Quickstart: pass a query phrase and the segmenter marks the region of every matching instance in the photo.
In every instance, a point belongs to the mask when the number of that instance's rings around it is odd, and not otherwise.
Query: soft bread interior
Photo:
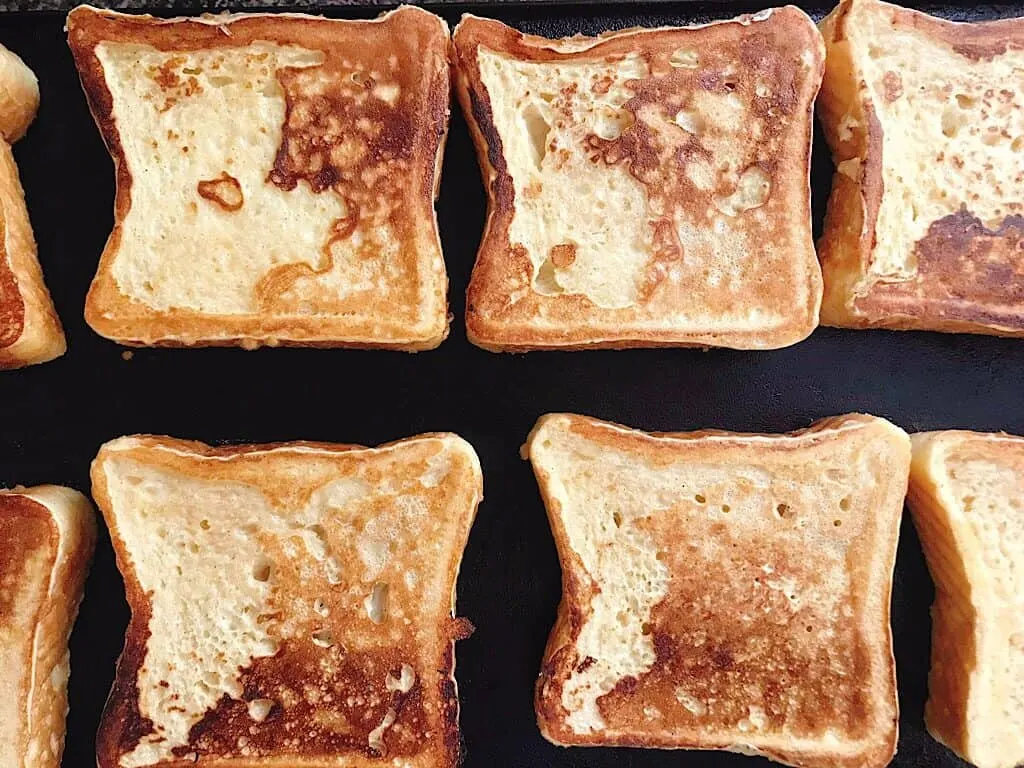
[[[560,555],[566,587],[561,615],[578,617],[579,630],[553,634],[546,659],[555,669],[542,675],[537,699],[542,728],[555,742],[742,749],[763,752],[785,762],[812,765],[815,754],[840,756],[850,764],[880,765],[891,756],[895,735],[895,696],[888,622],[888,596],[909,454],[907,435],[881,419],[848,417],[795,436],[694,435],[652,436],[576,416],[544,416],[529,439],[528,452],[541,484]]]
[[[470,446],[453,435],[409,440],[383,449],[345,452],[286,448],[248,453],[233,460],[195,457],[186,450],[143,448],[129,438],[108,445],[97,460],[100,494],[126,576],[135,627],[128,637],[144,637],[136,679],[138,715],[152,724],[117,763],[126,768],[169,760],[177,748],[209,756],[312,760],[311,765],[336,751],[405,758],[418,767],[447,737],[444,691],[451,674],[453,589],[466,534],[480,496],[478,463]],[[292,742],[284,733],[301,726],[305,739]],[[197,741],[193,729],[201,720],[208,725]],[[240,717],[247,727],[239,731],[234,724]],[[415,685],[417,698],[405,699]]]
[[[1010,768],[1024,762],[1024,484],[1024,438],[961,432],[915,434],[910,503],[936,585],[936,601],[933,611],[933,653],[926,721],[933,734],[979,768]]]
[[[822,113],[839,174],[850,182],[865,185],[863,193],[869,201],[880,195],[874,232],[867,232],[871,256],[846,265],[859,273],[844,290],[852,296],[864,296],[877,281],[896,282],[912,279],[918,272],[919,245],[934,224],[963,211],[993,232],[999,231],[1008,217],[1024,213],[1018,183],[1024,176],[1024,92],[1020,87],[1020,51],[1015,45],[977,55],[966,40],[958,47],[954,25],[928,18],[930,24],[914,23],[918,14],[871,0],[846,0],[824,24],[829,55],[822,100],[836,105]],[[826,281],[850,279],[840,273],[832,278],[826,268]],[[940,24],[948,28],[945,37],[934,31]],[[871,132],[869,141],[857,138]],[[953,229],[965,230],[965,222]]]

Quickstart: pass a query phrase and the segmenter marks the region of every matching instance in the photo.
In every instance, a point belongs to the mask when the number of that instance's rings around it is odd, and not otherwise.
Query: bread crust
[[[879,210],[885,196],[884,126],[877,113],[887,105],[877,103],[863,65],[865,40],[851,41],[853,34],[867,16],[881,16],[892,30],[914,35],[923,47],[936,46],[959,54],[966,68],[984,65],[994,57],[1024,49],[1024,24],[1019,18],[965,24],[953,22],[876,0],[845,0],[820,24],[827,48],[826,72],[817,104],[836,167],[819,251],[825,284],[821,324],[840,327],[935,331],[1006,336],[1024,336],[1024,298],[1011,274],[1019,263],[1017,253],[1024,230],[1019,214],[1008,215],[992,228],[972,213],[968,204],[933,222],[908,253],[897,253],[895,257],[915,263],[910,277],[892,277],[872,271],[881,251],[892,247],[886,238],[876,237]],[[886,98],[900,98],[893,77],[894,89]],[[838,169],[841,163],[854,170],[846,173]],[[932,162],[946,161],[941,152]]]
[[[0,490],[0,527],[4,534],[0,549],[0,581],[4,582],[0,627],[7,653],[23,654],[14,665],[6,655],[0,681],[19,705],[20,717],[0,721],[0,758],[13,768],[60,768],[67,710],[67,682],[70,669],[68,642],[82,596],[96,537],[95,515],[87,499],[74,490],[55,486],[37,486],[29,489]],[[25,617],[24,624],[18,624],[18,617]],[[4,745],[9,745],[12,751],[9,755]]]
[[[114,225],[86,300],[85,314],[88,324],[101,335],[129,346],[279,346],[383,348],[412,352],[436,348],[448,335],[447,282],[434,207],[449,116],[449,73],[447,63],[447,26],[441,18],[413,6],[403,6],[370,21],[344,21],[300,14],[230,14],[192,19],[161,19],[116,13],[80,5],[67,16],[68,39],[90,108],[115,164],[116,182]],[[256,290],[259,309],[242,314],[222,314],[172,306],[161,311],[123,292],[112,272],[123,238],[123,223],[132,205],[132,172],[127,163],[114,104],[96,49],[102,42],[133,42],[165,51],[199,51],[239,47],[260,42],[299,47],[324,53],[324,67],[335,66],[345,57],[361,56],[374,64],[398,56],[402,108],[410,113],[384,126],[394,137],[388,152],[408,155],[410,165],[400,186],[388,191],[398,196],[391,219],[399,240],[393,266],[400,274],[373,301],[380,305],[337,310],[330,301],[310,312],[296,311],[279,296],[298,277],[318,277],[323,270],[300,263],[263,274]],[[283,136],[274,168],[268,170],[266,183],[292,188],[298,182],[283,169],[288,157]],[[359,207],[346,195],[344,226],[358,227]],[[314,260],[325,258],[330,270],[332,239]],[[384,162],[376,148],[364,163]],[[353,187],[363,175],[358,170],[345,183]],[[357,116],[339,112],[340,120],[354,122]],[[365,119],[378,120],[378,116],[367,110]],[[296,135],[292,144],[300,144],[304,137]],[[336,226],[330,238],[341,238]],[[376,195],[376,187],[364,191]]]
[[[1012,768],[1024,760],[1024,743],[1018,723],[1024,714],[1013,702],[1013,694],[1024,682],[1024,653],[1014,639],[1014,619],[1020,628],[1019,611],[1004,586],[1012,579],[1013,560],[1024,557],[1015,547],[1018,538],[1011,520],[1006,520],[987,541],[984,535],[986,524],[1000,525],[998,504],[1008,505],[1010,515],[1019,515],[1020,482],[1015,479],[1010,490],[970,484],[971,464],[982,463],[1018,478],[1024,463],[1024,438],[1002,433],[982,433],[963,430],[947,430],[913,434],[913,459],[907,500],[935,586],[935,601],[932,607],[932,646],[925,723],[930,735],[978,768]],[[957,482],[967,483],[962,489],[955,488]]]
[[[39,101],[38,85],[33,72],[13,53],[0,45],[0,176],[0,369],[12,369],[49,361],[63,354],[66,348],[63,331],[44,281],[17,168],[10,145],[24,134],[36,113]]]
[[[427,706],[435,708],[437,730],[417,734],[417,751],[400,756],[415,768],[448,768],[458,765],[460,750],[458,722],[459,702],[454,673],[454,643],[469,636],[473,627],[464,619],[455,619],[455,586],[463,547],[483,491],[478,460],[470,445],[451,433],[429,433],[373,447],[304,441],[250,445],[210,446],[199,442],[152,435],[121,437],[102,446],[92,466],[93,495],[107,523],[132,615],[114,682],[101,721],[97,742],[97,761],[100,768],[112,768],[153,729],[153,723],[139,711],[139,673],[146,659],[154,601],[139,582],[132,552],[123,537],[116,508],[109,492],[106,464],[111,458],[124,458],[212,483],[243,484],[257,488],[277,510],[289,510],[308,502],[311,494],[326,482],[341,476],[338,468],[436,440],[448,445],[468,463],[457,470],[467,477],[458,497],[449,500],[453,508],[444,510],[452,526],[454,546],[439,553],[439,561],[424,564],[443,573],[451,595],[449,604],[430,609],[435,626],[417,628],[425,635],[437,634],[437,641],[421,641],[439,649],[436,658],[428,662],[437,674],[436,690],[414,689],[412,698],[400,702],[399,712]],[[313,719],[301,724],[309,730],[304,741],[306,751],[264,749],[257,755],[240,753],[234,740],[247,734],[248,721],[236,735],[237,722],[221,713],[219,704],[190,733],[190,743],[174,751],[179,757],[152,764],[164,766],[191,764],[189,754],[202,754],[202,763],[223,768],[330,768],[342,757],[353,768],[372,768],[381,764],[381,757],[366,748],[358,749],[347,742],[324,742]],[[300,685],[316,682],[308,677],[292,680],[295,653],[287,650],[257,661],[239,674],[260,674],[266,680]],[[415,658],[422,662],[423,650],[397,648],[377,651],[372,666],[380,671],[400,668],[404,659]],[[268,743],[284,744],[292,733],[270,726]],[[203,748],[204,738],[232,744],[227,753]],[[339,707],[321,706],[328,715]]]
[[[806,338],[816,325],[821,292],[820,272],[810,236],[809,161],[812,105],[825,64],[822,40],[803,11],[789,7],[694,28],[627,29],[589,38],[580,37],[552,40],[521,33],[496,21],[466,15],[453,32],[452,55],[456,76],[456,90],[473,137],[488,199],[487,221],[467,292],[467,332],[470,342],[490,351],[566,350],[668,346],[693,347],[775,348]],[[792,313],[782,324],[766,329],[715,328],[713,316],[705,329],[674,327],[667,315],[680,307],[675,300],[641,301],[625,308],[602,308],[583,293],[540,294],[523,287],[521,298],[510,298],[522,286],[532,286],[534,267],[524,248],[511,243],[509,230],[516,208],[516,195],[491,101],[506,94],[490,94],[480,74],[479,52],[482,48],[519,61],[557,64],[617,60],[637,52],[653,67],[678,48],[692,47],[704,50],[735,45],[762,32],[785,41],[778,60],[793,68],[804,54],[811,60],[809,73],[788,72],[793,122],[782,141],[779,153],[769,164],[780,171],[772,180],[772,194],[787,200],[784,216],[761,241],[778,243],[806,266],[797,285],[787,287],[786,306]],[[638,157],[652,151],[637,146]],[[637,83],[652,83],[658,78],[648,78]]]
[[[535,703],[541,733],[555,744],[581,746],[624,746],[671,749],[722,749],[763,755],[791,766],[846,768],[887,765],[896,751],[898,706],[889,614],[893,567],[910,456],[908,436],[884,420],[856,414],[825,419],[806,429],[784,435],[744,434],[709,430],[687,433],[647,433],[578,415],[551,414],[541,417],[527,441],[523,454],[532,461],[562,565],[563,594],[537,683]],[[683,708],[677,686],[690,679],[674,667],[684,655],[684,666],[709,658],[699,683],[713,686],[719,701],[730,707],[745,702],[770,706],[746,691],[783,672],[784,666],[767,667],[764,674],[731,659],[743,649],[712,614],[693,627],[685,619],[688,604],[699,604],[715,574],[701,573],[691,595],[686,572],[673,569],[665,596],[651,611],[647,626],[656,659],[644,674],[623,679],[596,701],[605,725],[587,733],[573,728],[563,701],[566,684],[597,659],[579,659],[579,640],[585,624],[593,619],[594,598],[609,587],[588,571],[572,541],[558,489],[575,478],[560,477],[546,459],[551,443],[568,445],[568,438],[586,445],[585,454],[610,453],[639,458],[655,472],[682,461],[702,466],[733,464],[738,470],[765,461],[807,463],[807,482],[827,482],[810,479],[824,455],[846,443],[855,454],[871,451],[883,472],[871,494],[873,508],[857,511],[857,501],[842,513],[851,526],[862,516],[864,528],[849,545],[844,562],[852,583],[848,618],[835,620],[829,644],[857,659],[862,690],[829,716],[821,714],[835,705],[826,668],[808,668],[797,680],[779,681],[784,699],[796,686],[813,692],[815,721],[747,727],[681,718],[669,707]],[[689,539],[685,524],[661,545],[699,557],[699,541],[706,533],[695,528]],[[735,583],[720,583],[712,590],[719,600],[729,601]],[[761,580],[786,571],[787,566],[777,558]],[[748,610],[749,606],[728,602],[717,616]],[[757,542],[735,542],[740,547],[770,547],[770,535]],[[684,638],[689,630],[700,630],[701,640],[692,648]],[[651,506],[651,500],[630,496],[627,505]],[[698,716],[713,718],[714,697]],[[593,516],[607,513],[599,502],[591,502]],[[639,705],[656,710],[642,716],[631,714]],[[748,549],[732,550],[732,559],[747,557]],[[795,557],[802,562],[813,555],[803,548]],[[772,631],[786,637],[787,629],[781,624]],[[683,610],[677,615],[670,612],[673,603]],[[709,495],[700,505],[717,503]],[[645,530],[656,530],[649,517]],[[693,521],[677,508],[681,520]],[[720,536],[730,527],[728,516]],[[640,699],[630,705],[632,691]]]

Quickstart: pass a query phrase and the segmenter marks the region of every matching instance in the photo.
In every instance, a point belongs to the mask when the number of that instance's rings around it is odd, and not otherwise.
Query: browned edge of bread
[[[433,241],[429,247],[442,253],[434,203],[439,192],[441,164],[448,131],[450,87],[446,53],[448,33],[444,19],[414,6],[404,5],[373,20],[340,20],[298,13],[244,14],[163,19],[147,15],[129,15],[80,5],[69,13],[67,23],[68,41],[91,112],[114,163],[116,186],[113,229],[106,243],[86,299],[85,319],[96,333],[128,346],[239,346],[250,349],[260,346],[287,346],[325,348],[381,348],[412,352],[436,348],[449,334],[450,315],[447,309],[447,275],[443,275],[444,325],[428,338],[402,340],[346,338],[359,333],[345,317],[250,315],[204,315],[188,309],[156,310],[121,292],[111,272],[122,238],[122,223],[132,203],[132,176],[126,162],[112,100],[95,48],[103,41],[143,43],[165,51],[201,50],[216,47],[239,47],[259,42],[308,47],[323,51],[328,62],[349,52],[355,39],[365,46],[396,45],[405,38],[421,69],[405,74],[411,80],[426,72],[414,89],[421,92],[422,113],[405,129],[410,135],[416,167],[409,180],[422,179],[422,194],[402,213],[407,227],[404,259],[416,261],[415,222],[429,224]],[[427,55],[432,49],[439,54],[432,58]]]

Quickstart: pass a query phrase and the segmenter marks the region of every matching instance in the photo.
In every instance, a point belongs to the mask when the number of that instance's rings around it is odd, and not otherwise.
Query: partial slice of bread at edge
[[[39,104],[39,88],[35,75],[17,55],[0,45],[0,369],[12,369],[51,360],[65,353],[66,343],[62,328],[44,281],[37,255],[37,249],[11,144],[21,138],[34,118]]]
[[[8,768],[60,768],[64,744],[65,720],[68,710],[67,688],[70,671],[68,642],[82,596],[96,537],[95,515],[89,501],[79,492],[63,487],[46,485],[26,489],[0,490],[0,685],[5,693],[0,700],[0,764]]]
[[[934,737],[980,768],[1010,768],[1024,763],[1024,437],[961,431],[944,431],[912,435],[913,455],[908,501],[935,584],[936,596],[932,612],[933,632],[929,695],[925,711],[926,725]]]
[[[828,52],[826,73],[818,103],[825,134],[837,166],[820,250],[825,286],[820,320],[825,325],[1024,335],[1024,93],[1024,21],[1017,19],[977,23],[954,23],[874,0],[845,0],[821,24]]]
[[[345,21],[293,14],[247,14],[164,20],[78,7],[67,18],[69,41],[89,104],[116,166],[115,222],[86,302],[86,320],[100,335],[132,345],[281,345],[382,347],[412,351],[436,347],[447,336],[447,282],[434,209],[449,112],[448,30],[444,20],[417,8],[403,7],[371,21]]]
[[[301,768],[405,766],[412,768],[455,767],[459,755],[458,698],[454,675],[454,643],[472,631],[467,621],[454,618],[455,583],[466,539],[482,494],[481,469],[471,445],[453,434],[427,434],[375,448],[308,443],[218,448],[162,437],[123,437],[103,446],[92,466],[93,493],[107,521],[132,614],[116,678],[101,723],[97,745],[98,768],[202,764],[224,768]]]
[[[714,432],[651,434],[577,415],[557,414],[540,418],[524,449],[533,465],[549,517],[562,568],[563,595],[536,688],[536,711],[543,736],[556,744],[728,750],[759,755],[802,768],[881,768],[891,760],[896,748],[898,707],[889,618],[889,598],[910,455],[908,435],[885,420],[857,414],[826,419],[805,430],[779,436]]]
[[[657,346],[781,347],[805,338],[817,324],[822,282],[811,235],[808,176],[812,105],[824,68],[821,36],[803,11],[788,7],[694,28],[633,29],[555,41],[524,34],[495,21],[465,16],[452,35],[458,92],[473,135],[489,199],[488,219],[467,294],[467,331],[471,342],[491,350]]]

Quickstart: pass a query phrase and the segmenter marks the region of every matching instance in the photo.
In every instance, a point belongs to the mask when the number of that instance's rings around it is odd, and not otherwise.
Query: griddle
[[[529,466],[517,452],[537,416],[548,411],[574,411],[650,430],[721,429],[776,432],[802,427],[821,417],[858,410],[886,417],[909,431],[954,427],[1024,433],[1024,342],[968,335],[819,329],[802,344],[771,352],[672,349],[497,355],[468,345],[463,325],[464,293],[485,218],[485,196],[465,122],[454,106],[438,210],[451,287],[452,333],[439,349],[414,355],[376,351],[269,349],[138,350],[126,361],[122,348],[97,336],[83,322],[84,298],[112,223],[113,169],[85,103],[63,32],[65,0],[18,0],[0,14],[0,41],[20,54],[39,77],[43,104],[34,124],[15,150],[46,277],[68,336],[69,352],[56,362],[0,375],[0,485],[58,483],[89,492],[88,465],[102,442],[124,434],[148,432],[223,443],[308,439],[372,445],[427,431],[454,430],[474,444],[483,464],[486,494],[466,550],[458,590],[458,611],[478,628],[456,651],[465,767],[479,768],[758,768],[768,761],[723,753],[553,747],[537,731],[532,704],[533,685],[561,591],[559,567],[546,516]],[[72,664],[65,768],[95,767],[95,735],[129,617],[108,538],[103,530],[71,644]],[[913,526],[905,516],[899,544],[892,607],[900,702],[899,768],[950,768],[963,764],[925,733],[923,717],[929,659],[932,586]],[[703,22],[765,7],[743,2],[566,3],[495,0],[485,5],[433,0],[425,4],[454,24],[463,11],[493,16],[530,32],[553,36],[631,26]],[[963,2],[917,6],[945,17],[970,20],[1024,14],[1020,4]],[[833,170],[823,140],[815,135],[812,176],[815,228],[819,232]],[[260,8],[308,10],[339,17],[372,17],[385,4],[317,4],[283,0]],[[168,14],[223,8],[222,2],[116,0],[112,5]],[[818,19],[830,6],[808,3],[804,8]]]

